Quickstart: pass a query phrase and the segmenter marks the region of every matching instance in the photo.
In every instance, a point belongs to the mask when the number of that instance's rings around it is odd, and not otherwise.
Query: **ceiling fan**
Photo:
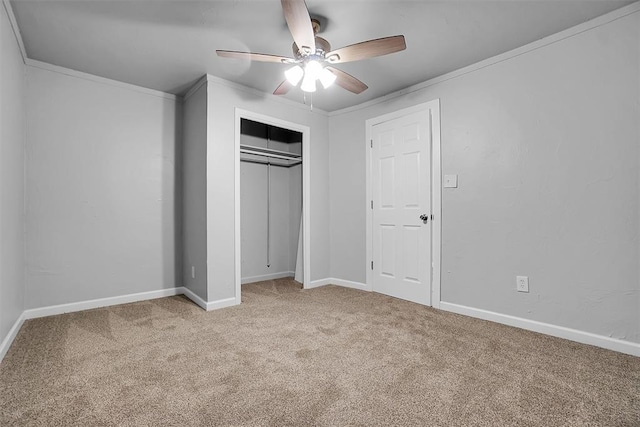
[[[286,22],[294,40],[293,47],[293,57],[286,57],[268,54],[223,50],[216,50],[218,56],[230,58],[246,59],[257,61],[289,64],[294,65],[285,72],[286,79],[274,90],[274,95],[284,95],[301,81],[301,89],[305,92],[315,92],[317,79],[326,88],[335,82],[339,86],[355,94],[359,94],[368,88],[366,84],[349,74],[334,67],[333,64],[355,61],[385,55],[406,49],[404,35],[391,36],[362,42],[332,50],[328,41],[316,35],[320,29],[320,21],[311,18],[304,0],[281,0],[283,10]]]

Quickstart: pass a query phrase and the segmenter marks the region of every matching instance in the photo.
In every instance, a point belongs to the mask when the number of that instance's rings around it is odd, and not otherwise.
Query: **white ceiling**
[[[273,63],[255,63],[216,57],[215,49],[238,50],[290,56],[292,41],[278,0],[186,1],[119,0],[45,1],[19,0],[11,2],[29,58],[132,84],[176,94],[184,94],[198,78],[207,73],[270,93],[277,87],[287,66]],[[399,34],[405,34],[407,50],[386,56],[337,66],[368,84],[369,89],[357,96],[336,86],[316,92],[313,97],[314,106],[329,111],[352,106],[432,78],[550,35],[628,4],[633,1],[604,0],[396,1],[343,1],[307,0],[311,16],[320,18],[323,26],[320,36],[325,38],[336,48],[370,39]],[[302,92],[295,88],[286,97],[302,103]]]

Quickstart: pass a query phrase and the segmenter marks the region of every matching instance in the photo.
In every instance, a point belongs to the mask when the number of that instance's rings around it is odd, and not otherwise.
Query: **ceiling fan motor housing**
[[[331,51],[331,45],[326,39],[316,36],[315,39],[316,49],[316,53],[309,53],[301,51],[295,42],[292,44],[292,48],[294,56],[297,60],[301,60],[305,57],[315,55],[320,56],[324,59],[325,54]]]

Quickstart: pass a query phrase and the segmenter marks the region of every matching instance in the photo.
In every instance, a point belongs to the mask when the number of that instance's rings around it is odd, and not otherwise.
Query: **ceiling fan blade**
[[[291,61],[296,61],[292,58],[275,55],[246,52],[234,51],[220,50],[216,50],[217,55],[221,57],[241,59],[246,59],[254,61],[268,62],[283,63],[287,63]]]
[[[332,63],[340,63],[354,61],[385,55],[406,49],[406,43],[403,35],[382,38],[366,41],[340,48],[332,51],[326,54],[327,60]]]
[[[284,95],[290,91],[294,86],[289,83],[288,80],[285,79],[275,90],[273,93],[275,95]]]
[[[325,67],[336,75],[336,79],[335,84],[355,94],[359,94],[369,87],[361,81],[347,73],[338,69],[328,66],[330,67]]]
[[[301,49],[308,48],[310,53],[316,53],[315,37],[308,10],[304,0],[281,0],[283,10],[286,22],[296,44]]]

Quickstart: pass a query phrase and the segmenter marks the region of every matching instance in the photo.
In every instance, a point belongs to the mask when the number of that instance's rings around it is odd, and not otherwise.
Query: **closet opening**
[[[305,191],[305,174],[306,157],[305,148],[308,143],[309,130],[305,127],[247,112],[238,112],[236,126],[237,172],[236,201],[239,205],[239,212],[236,216],[236,273],[237,295],[240,296],[241,285],[268,280],[290,277],[302,285],[306,284],[306,255],[305,210],[307,195]]]

